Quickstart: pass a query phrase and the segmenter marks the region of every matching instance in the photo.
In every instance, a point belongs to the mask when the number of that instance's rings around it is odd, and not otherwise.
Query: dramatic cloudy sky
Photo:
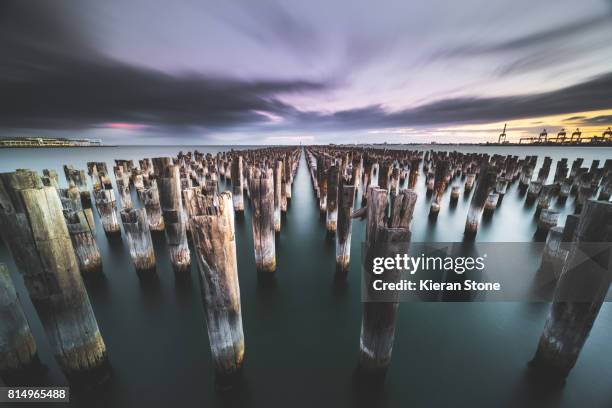
[[[506,121],[511,139],[538,133],[543,126],[553,133],[564,127],[598,133],[612,123],[612,0],[461,0],[431,0],[424,2],[401,0],[184,0],[171,2],[159,0],[1,0],[0,9],[0,136],[40,135],[101,138],[108,143],[202,143],[206,144],[309,143],[479,141],[494,138]]]

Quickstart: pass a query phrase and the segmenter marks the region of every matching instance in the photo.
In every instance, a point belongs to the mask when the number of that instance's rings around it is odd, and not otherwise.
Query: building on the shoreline
[[[101,139],[74,139],[60,138],[38,137],[18,137],[6,138],[0,137],[0,147],[78,147],[101,146],[102,144]]]

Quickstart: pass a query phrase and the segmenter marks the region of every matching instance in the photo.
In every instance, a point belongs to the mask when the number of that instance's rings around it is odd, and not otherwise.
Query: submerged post
[[[336,274],[342,276],[346,276],[349,267],[350,257],[352,222],[351,214],[354,204],[356,187],[353,185],[347,185],[343,183],[339,189],[338,212],[338,224],[336,234]]]
[[[338,216],[338,193],[339,171],[338,167],[336,165],[332,165],[328,170],[327,175],[327,198],[326,221],[326,229],[328,234],[332,235],[336,232]]]
[[[147,214],[147,218],[150,230],[154,232],[160,232],[165,229],[165,225],[162,213],[159,195],[156,180],[150,180],[148,186],[142,188],[140,195],[144,205]]]
[[[113,189],[106,189],[100,188],[93,191],[97,210],[104,230],[108,238],[122,235],[118,219],[116,201]]]
[[[238,156],[233,158],[231,165],[231,174],[233,198],[234,212],[244,212],[243,183],[243,165],[242,156]]]
[[[464,234],[466,239],[472,239],[476,236],[480,219],[485,203],[495,184],[496,178],[496,172],[494,167],[490,166],[486,166],[482,171],[473,196],[470,205],[466,221]]]
[[[374,291],[372,281],[381,277],[374,274],[371,267],[374,257],[394,257],[399,253],[407,253],[411,235],[410,226],[417,196],[415,192],[403,190],[396,198],[394,214],[387,221],[383,214],[381,218],[378,211],[368,211],[368,217],[374,217],[366,243],[363,282],[366,297],[363,307],[360,341],[359,366],[359,371],[364,374],[376,378],[383,378],[390,363],[392,352],[398,307],[399,294],[395,292],[385,301],[373,301]],[[378,200],[377,208],[386,207],[386,196],[372,189],[368,199],[368,206]],[[399,270],[386,270],[386,279],[392,282],[397,281]]]
[[[29,325],[16,292],[12,279],[5,264],[0,262],[0,376],[8,383],[18,382],[30,372],[41,366],[37,353],[37,347]]]
[[[178,273],[188,272],[191,266],[190,251],[188,246],[184,213],[182,206],[180,175],[180,170],[178,165],[174,165],[171,158],[167,157],[153,158],[153,162],[160,199],[160,203],[163,215],[165,226],[165,231],[172,265],[175,272]]]
[[[42,323],[60,366],[67,377],[72,381],[99,380],[104,373],[107,362],[106,349],[78,268],[78,264],[62,212],[61,202],[54,188],[43,187],[35,171],[19,170],[17,172],[0,174],[0,231],[19,269],[23,275],[26,288]]]
[[[81,195],[78,189],[71,184],[70,189],[59,189],[58,192],[62,204],[64,217],[71,239],[78,262],[80,271],[84,277],[102,271],[102,261],[100,251],[94,237],[95,231],[93,225],[93,221],[88,218],[82,208]]]
[[[281,211],[282,193],[283,167],[283,163],[281,160],[277,160],[276,165],[274,172],[274,229],[276,233],[280,233],[281,229]]]
[[[225,193],[210,195],[194,194],[188,205],[190,217],[191,230],[200,278],[200,286],[211,348],[218,384],[225,387],[229,385],[230,381],[241,371],[244,354],[244,339],[242,323],[234,225],[234,214],[231,193]]]
[[[612,232],[612,203],[590,200],[585,203],[582,215],[574,233],[574,242],[571,247],[556,288],[552,305],[542,334],[539,341],[538,348],[530,366],[542,372],[553,380],[563,382],[575,364],[579,354],[588,336],[607,293],[611,282],[610,263]]]
[[[274,272],[276,268],[274,225],[274,179],[272,169],[265,170],[255,169],[250,188],[251,192],[251,201],[253,213],[252,218],[254,248],[257,272]]]
[[[121,217],[125,232],[132,261],[138,275],[142,277],[154,274],[156,270],[154,253],[151,235],[145,209],[126,208],[121,211]]]

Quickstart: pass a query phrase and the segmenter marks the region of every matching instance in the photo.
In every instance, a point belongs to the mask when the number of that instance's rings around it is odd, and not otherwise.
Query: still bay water
[[[357,406],[471,406],[608,407],[612,405],[612,307],[605,303],[576,365],[562,390],[548,390],[528,376],[527,363],[533,356],[550,306],[544,303],[507,302],[499,303],[401,303],[392,360],[383,390],[377,391],[353,384],[352,376],[357,360],[361,317],[360,264],[364,222],[353,222],[350,272],[346,284],[334,283],[335,251],[333,240],[327,239],[302,153],[289,208],[277,245],[277,269],[274,284],[258,284],[254,261],[250,210],[236,220],[236,239],[246,350],[243,382],[231,393],[220,395],[214,390],[214,374],[198,285],[197,268],[194,261],[190,280],[177,280],[172,272],[163,236],[155,239],[159,280],[142,283],[133,269],[125,242],[111,243],[106,239],[98,219],[96,238],[103,257],[104,278],[86,285],[109,355],[114,375],[108,385],[97,394],[72,398],[71,406],[152,407],[230,406],[268,407]],[[63,163],[86,169],[86,161],[105,161],[111,170],[114,160],[175,155],[180,151],[198,150],[215,153],[232,147],[184,146],[124,146],[120,147],[57,149],[0,149],[0,172],[8,172],[17,168],[56,169],[64,186]],[[526,206],[513,183],[503,201],[490,220],[483,221],[476,240],[484,242],[528,242],[533,240],[535,206]],[[448,189],[436,224],[428,223],[429,202],[421,173],[417,190],[419,197],[412,226],[414,242],[448,242],[461,240],[470,197],[461,196],[455,209],[448,206]],[[570,164],[577,156],[585,159],[583,166],[590,166],[592,160],[612,159],[612,148],[437,146],[437,150],[450,150],[539,156],[538,167],[546,155],[553,157],[551,179],[557,160],[565,156]],[[5,245],[0,242],[0,261],[8,264],[38,344],[40,357],[49,369],[43,381],[47,386],[67,384],[52,355],[40,323]],[[554,204],[554,208],[562,212],[561,225],[574,206],[571,198],[563,205]],[[230,188],[222,180],[221,188]]]

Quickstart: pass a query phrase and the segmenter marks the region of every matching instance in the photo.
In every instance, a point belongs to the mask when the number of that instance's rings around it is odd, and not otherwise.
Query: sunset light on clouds
[[[509,140],[536,135],[544,128],[554,134],[561,128],[579,128],[585,133],[599,134],[612,124],[612,6],[610,0],[519,2],[468,1],[459,3],[449,0],[415,4],[398,0],[344,2],[263,1],[256,3],[244,0],[215,2],[188,0],[169,9],[159,0],[122,2],[85,0],[67,6],[66,2],[28,8],[29,1],[10,1],[5,4],[0,27],[0,65],[0,88],[5,96],[0,113],[0,134],[7,136],[38,135],[99,138],[108,143],[205,143],[378,143],[479,142],[494,139],[507,122]]]

